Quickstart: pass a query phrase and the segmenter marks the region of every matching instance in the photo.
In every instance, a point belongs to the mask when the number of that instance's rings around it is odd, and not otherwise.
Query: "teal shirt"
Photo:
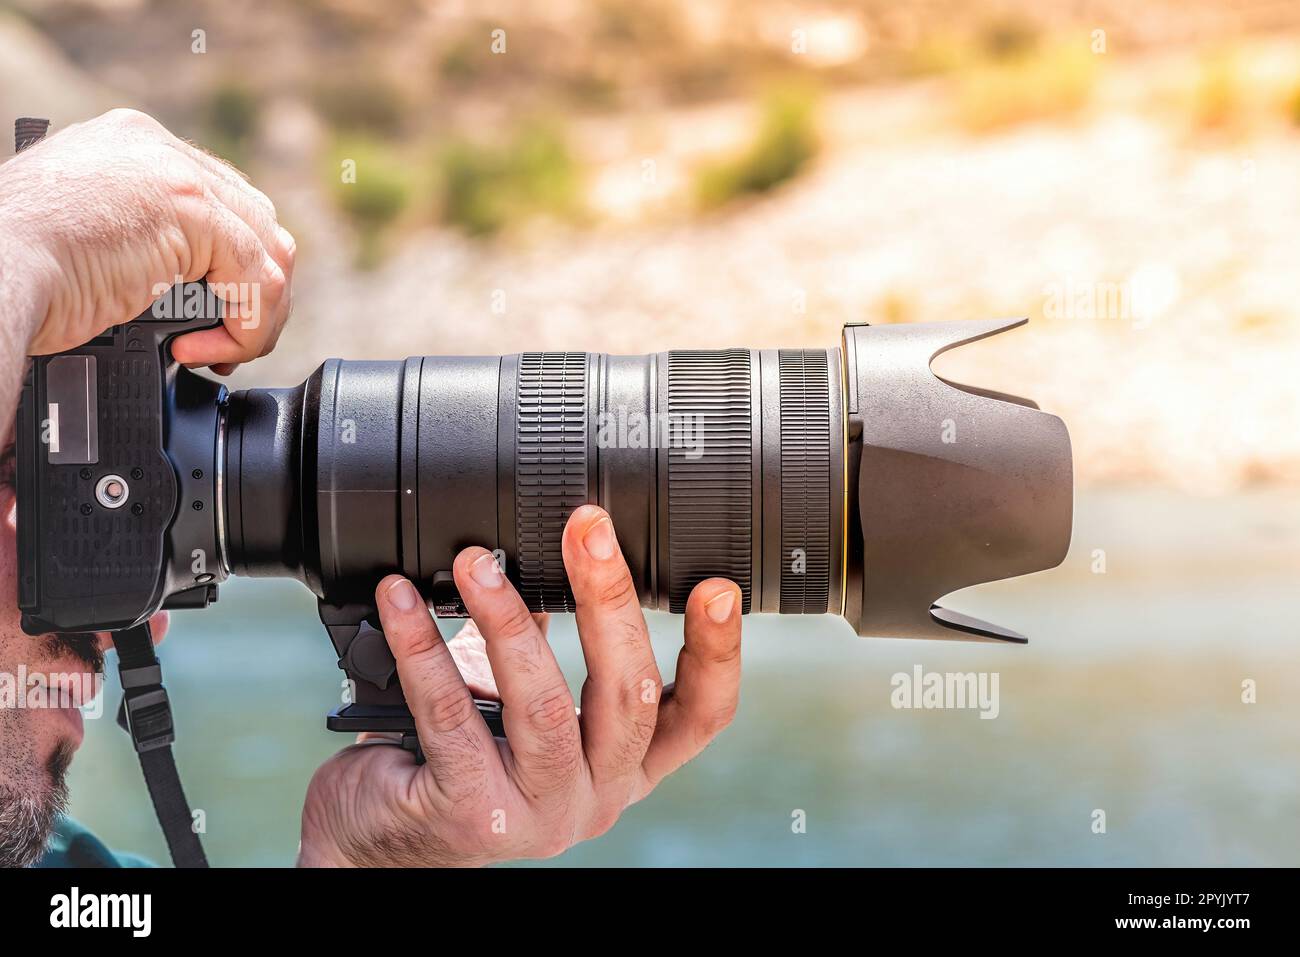
[[[136,855],[114,853],[80,824],[67,817],[60,817],[47,844],[45,854],[32,866],[40,868],[102,868],[153,867],[152,863]]]

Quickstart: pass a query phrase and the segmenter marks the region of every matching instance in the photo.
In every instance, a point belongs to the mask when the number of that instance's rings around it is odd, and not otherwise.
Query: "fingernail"
[[[609,519],[602,517],[588,529],[583,538],[583,543],[586,550],[591,557],[602,561],[611,558],[615,553],[617,547],[613,527]]]
[[[727,590],[707,602],[705,606],[706,613],[710,619],[716,623],[725,623],[731,616],[735,603],[735,593],[731,590]]]
[[[482,587],[492,589],[499,588],[503,580],[503,575],[494,555],[488,553],[479,557],[472,565],[470,571],[471,576],[476,583]]]
[[[419,597],[414,587],[409,581],[403,579],[393,583],[387,591],[387,598],[390,604],[398,610],[404,612],[412,611],[418,605]]]

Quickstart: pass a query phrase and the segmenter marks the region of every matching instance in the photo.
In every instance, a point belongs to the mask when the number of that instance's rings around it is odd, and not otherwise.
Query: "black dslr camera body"
[[[19,403],[16,426],[19,580],[22,627],[28,634],[115,631],[139,625],[160,609],[204,608],[217,597],[219,582],[227,578],[220,542],[223,498],[215,442],[227,391],[223,386],[178,365],[170,356],[169,341],[180,334],[221,324],[221,304],[202,281],[176,287],[133,321],[111,328],[87,344],[59,355],[35,357],[29,367]]]

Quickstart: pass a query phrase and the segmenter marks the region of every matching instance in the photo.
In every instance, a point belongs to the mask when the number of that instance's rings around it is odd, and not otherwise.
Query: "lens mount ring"
[[[215,516],[218,559],[223,575],[229,576],[231,572],[227,537],[225,487],[226,453],[229,403],[224,395],[218,407],[215,447],[214,481]]]

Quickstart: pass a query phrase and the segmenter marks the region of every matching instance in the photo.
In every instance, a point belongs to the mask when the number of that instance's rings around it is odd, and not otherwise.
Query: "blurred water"
[[[1022,580],[974,588],[950,604],[1030,634],[1028,648],[857,639],[840,619],[751,618],[746,625],[742,706],[736,721],[704,756],[678,773],[603,838],[580,846],[552,863],[644,865],[1300,864],[1300,658],[1293,604],[1300,573],[1300,493],[1263,490],[1212,500],[1139,489],[1086,494],[1078,503],[1074,547],[1062,568]],[[313,769],[341,743],[322,727],[341,680],[306,589],[287,583],[238,581],[228,585],[214,609],[176,614],[163,659],[179,715],[179,760],[188,795],[207,815],[209,856],[218,865],[288,865],[294,860],[302,795]],[[167,859],[126,737],[107,719],[91,722],[72,774],[72,811],[115,847]],[[1001,715],[982,721],[975,711],[907,711],[890,707],[890,677],[919,663],[928,671],[998,671]],[[555,620],[551,639],[576,691],[581,682],[581,657],[571,620]],[[659,662],[670,675],[681,624],[665,614],[651,617]],[[1242,680],[1257,681],[1258,703],[1241,703]],[[1107,834],[1092,833],[1093,809],[1106,811]],[[791,831],[794,811],[806,812],[806,834]],[[1094,573],[1097,548],[1105,552],[1105,573]],[[104,714],[115,714],[117,693],[112,691]]]

